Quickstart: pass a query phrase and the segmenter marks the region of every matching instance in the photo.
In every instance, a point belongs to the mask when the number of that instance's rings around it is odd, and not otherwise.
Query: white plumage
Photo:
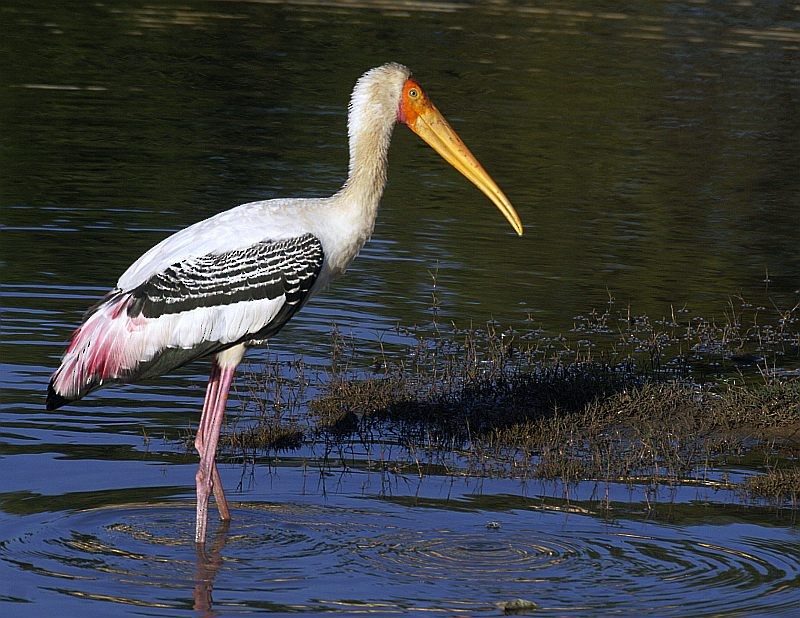
[[[214,459],[230,383],[246,348],[274,335],[311,296],[347,269],[373,231],[378,206],[386,181],[387,154],[393,128],[400,119],[481,189],[503,213],[518,233],[522,233],[521,223],[512,206],[431,103],[405,67],[392,63],[368,71],[356,83],[349,106],[348,131],[350,153],[348,178],[340,191],[328,198],[266,200],[245,204],[214,216],[173,234],[145,253],[123,273],[113,291],[85,316],[83,324],[77,329],[48,390],[47,408],[54,409],[108,383],[133,381],[165,373],[196,358],[213,354],[212,372],[195,444],[200,455],[197,483],[197,543],[205,540],[208,499],[213,490],[223,520],[231,518]]]

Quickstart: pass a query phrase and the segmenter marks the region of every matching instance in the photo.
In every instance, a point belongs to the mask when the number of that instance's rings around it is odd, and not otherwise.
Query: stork
[[[108,384],[135,382],[167,373],[198,358],[210,356],[212,366],[195,443],[200,458],[196,479],[196,544],[205,543],[209,498],[213,491],[221,520],[230,520],[230,512],[215,461],[218,439],[233,375],[247,349],[274,336],[309,299],[346,270],[373,231],[379,202],[386,183],[387,154],[394,126],[399,121],[411,129],[476,186],[495,204],[520,236],[524,230],[514,207],[462,142],[404,65],[389,63],[365,72],[357,81],[351,97],[348,116],[349,172],[344,186],[330,198],[275,199],[247,203],[218,214],[175,233],[148,250],[124,272],[113,289],[85,314],[50,382],[45,406],[51,411]]]

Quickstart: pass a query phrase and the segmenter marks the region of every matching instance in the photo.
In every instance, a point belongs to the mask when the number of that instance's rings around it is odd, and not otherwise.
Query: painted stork
[[[213,491],[222,521],[231,517],[214,458],[232,377],[247,348],[271,338],[314,295],[348,267],[373,231],[378,206],[386,181],[387,153],[396,121],[407,125],[484,193],[495,204],[520,236],[523,230],[520,218],[502,191],[487,174],[426,95],[405,66],[393,62],[367,71],[357,82],[351,96],[348,119],[349,171],[347,181],[335,195],[326,198],[276,199],[248,203],[210,217],[168,237],[141,256],[122,274],[114,289],[85,314],[48,386],[46,409],[53,410],[107,384],[133,382],[164,374],[198,358],[212,356],[212,366],[195,443],[200,458],[196,481],[196,543],[205,542],[209,497]]]

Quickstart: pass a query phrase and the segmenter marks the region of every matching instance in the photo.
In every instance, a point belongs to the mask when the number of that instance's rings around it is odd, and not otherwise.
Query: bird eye
[[[417,98],[419,94],[417,89],[411,88],[408,92],[408,96],[413,99]]]

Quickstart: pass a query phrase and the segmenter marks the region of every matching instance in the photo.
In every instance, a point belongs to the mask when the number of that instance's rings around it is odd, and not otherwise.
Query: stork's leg
[[[196,529],[196,543],[204,543],[207,524],[209,498],[213,488],[222,519],[230,519],[229,511],[219,475],[215,463],[215,456],[229,391],[236,367],[241,359],[244,351],[243,345],[219,354],[214,359],[202,415],[195,442],[200,457],[200,461],[196,478],[197,502]]]
[[[212,468],[212,487],[216,503],[219,513],[220,519],[224,521],[230,521],[231,517],[220,476],[217,467],[216,462],[214,462]]]
[[[207,389],[200,425],[198,428],[195,444],[198,451],[202,456],[207,439],[211,414],[210,408],[219,395],[219,382],[221,370],[215,358],[212,362],[212,367]],[[212,467],[212,487],[221,520],[226,521],[230,520],[230,514],[223,487],[215,460]]]

